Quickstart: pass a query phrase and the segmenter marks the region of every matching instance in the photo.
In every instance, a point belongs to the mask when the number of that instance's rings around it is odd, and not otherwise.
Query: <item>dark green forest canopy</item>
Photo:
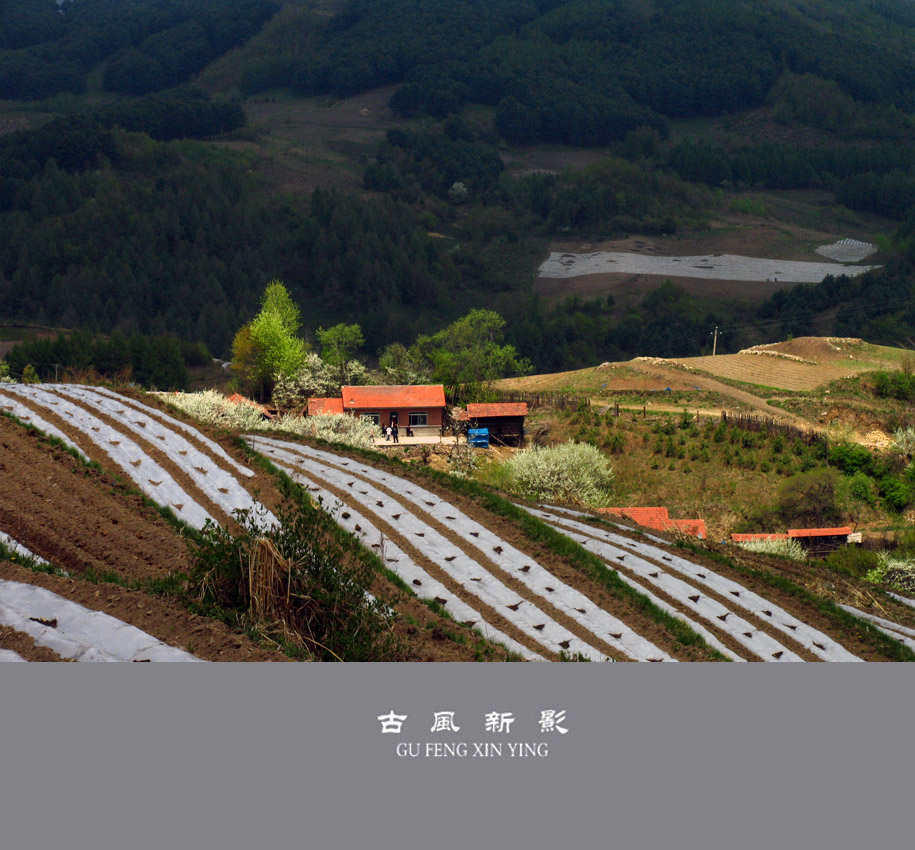
[[[244,92],[286,86],[300,93],[345,95],[386,83],[399,84],[391,103],[402,117],[415,117],[362,157],[364,193],[349,195],[321,189],[305,200],[274,195],[259,179],[257,157],[190,140],[223,135],[244,124],[240,104],[175,84],[257,31],[282,3],[253,0],[74,0],[6,0],[0,3],[0,96],[34,99],[93,86],[87,98],[58,98],[80,108],[34,129],[0,136],[0,305],[4,318],[84,328],[97,333],[166,334],[205,342],[216,355],[227,356],[233,333],[254,314],[265,282],[281,277],[301,307],[306,331],[341,322],[361,324],[367,353],[435,331],[477,306],[505,315],[507,339],[540,370],[567,369],[640,354],[683,355],[703,352],[714,324],[736,326],[735,308],[699,299],[669,283],[624,309],[609,300],[567,300],[547,307],[530,293],[536,266],[553,239],[595,241],[628,233],[663,234],[700,230],[734,189],[828,189],[846,206],[904,221],[915,204],[914,61],[915,3],[872,0],[729,2],[722,0],[358,0],[316,4],[307,34],[273,44],[265,28],[256,49],[236,52]],[[766,322],[771,336],[824,330],[897,344],[914,319],[910,217],[882,271],[782,293],[740,323]],[[506,140],[601,146],[606,156],[588,167],[556,173],[513,169]],[[752,109],[768,123],[765,139],[717,130]],[[719,351],[761,340],[733,331],[719,338]],[[298,22],[307,21],[305,4],[291,4]],[[54,102],[16,108],[55,112]],[[235,140],[260,140],[256,126]],[[693,139],[692,126],[717,128]]]
[[[4,0],[0,5],[0,98],[38,100],[63,92],[85,92],[88,72],[104,62],[104,85],[107,91],[144,94],[181,84],[211,61],[247,39],[280,8],[276,0],[62,0]]]
[[[909,47],[915,27],[913,4],[846,0],[752,3],[729,0],[447,0],[347,0],[340,13],[323,23],[324,34],[307,53],[259,58],[243,69],[243,84],[249,92],[287,85],[304,94],[331,94],[342,97],[382,85],[402,82],[390,104],[404,115],[423,112],[440,118],[473,102],[497,107],[497,127],[512,142],[546,141],[590,145],[606,143],[643,124],[666,133],[668,119],[737,111],[761,104],[775,82],[786,72],[812,75],[835,84],[853,100],[911,110],[915,63]]]

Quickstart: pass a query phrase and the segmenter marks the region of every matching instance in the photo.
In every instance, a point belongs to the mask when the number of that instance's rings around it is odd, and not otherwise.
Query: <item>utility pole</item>
[[[718,326],[716,326],[713,333],[713,351],[712,356],[716,356],[717,342],[718,330]]]

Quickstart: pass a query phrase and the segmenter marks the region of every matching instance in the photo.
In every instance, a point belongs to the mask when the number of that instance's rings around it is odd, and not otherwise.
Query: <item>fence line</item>
[[[773,418],[750,414],[722,411],[721,418],[723,423],[734,427],[753,432],[764,432],[774,434],[782,434],[792,438],[800,439],[806,445],[811,445],[817,442],[826,441],[826,435],[813,429],[805,429]]]
[[[527,403],[529,408],[574,409],[582,405],[589,406],[590,402],[589,397],[583,394],[577,394],[557,392],[531,392],[493,388],[492,394],[496,396],[499,402],[514,403]]]

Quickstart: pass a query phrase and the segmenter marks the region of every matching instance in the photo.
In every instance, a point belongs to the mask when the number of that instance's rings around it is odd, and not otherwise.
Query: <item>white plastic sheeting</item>
[[[171,429],[146,413],[125,406],[120,398],[113,399],[97,393],[90,388],[74,385],[54,385],[58,393],[82,402],[115,420],[129,430],[147,440],[169,456],[170,460],[183,471],[206,496],[229,516],[236,510],[248,510],[260,527],[267,528],[279,525],[276,517],[253,499],[246,489],[240,484],[233,474],[221,469],[208,454],[200,450],[181,434]]]
[[[779,631],[791,637],[819,658],[828,661],[862,661],[827,635],[801,621],[778,606],[739,584],[713,572],[707,567],[693,563],[667,550],[636,540],[619,535],[609,530],[568,520],[563,517],[561,521],[578,531],[619,547],[631,553],[641,555],[663,565],[665,570],[672,570],[686,576],[697,584],[703,585],[732,600],[732,604],[753,614]],[[559,519],[555,514],[542,510],[526,508],[533,514],[549,522]]]
[[[901,642],[911,649],[915,650],[915,630],[866,612],[861,611],[852,607],[840,604],[840,608],[870,623],[887,635]]]
[[[132,398],[121,395],[104,387],[85,387],[96,393],[104,395],[119,401],[126,405],[156,417],[176,430],[184,431],[246,477],[254,477],[255,473],[249,468],[241,464],[232,457],[217,443],[191,425],[173,417],[159,409],[142,403]]]
[[[776,641],[767,633],[742,618],[715,599],[699,593],[696,587],[666,572],[656,565],[592,535],[587,527],[568,518],[561,521],[547,520],[549,524],[597,555],[612,567],[617,564],[636,574],[642,581],[650,584],[724,632],[762,660],[783,662],[803,660],[800,656]],[[688,621],[691,627],[697,628],[696,622]]]
[[[62,657],[83,661],[177,661],[188,662],[201,660],[184,651],[167,645],[139,629],[99,611],[93,611],[40,587],[0,579],[0,623],[31,636],[38,645],[47,647]]]
[[[292,478],[305,486],[316,501],[320,498],[323,508],[331,514],[337,524],[357,536],[366,547],[372,549],[388,568],[406,582],[420,598],[437,600],[459,622],[471,624],[486,640],[498,642],[510,650],[529,660],[543,661],[542,657],[488,623],[481,614],[449,590],[446,586],[430,575],[364,516],[345,504],[330,491],[319,486],[296,470],[294,458],[287,461],[281,460],[280,450],[275,450],[274,462],[288,472]]]
[[[7,534],[0,530],[0,540],[11,553],[16,554],[22,557],[26,557],[31,559],[37,563],[46,565],[49,563],[39,556],[36,555],[23,545],[15,540]]]
[[[9,385],[0,384],[0,409],[9,412],[19,419],[60,440],[75,450],[85,460],[89,460],[80,448],[76,446],[71,439],[55,426],[44,419],[16,399],[8,395],[4,396],[4,391]]]
[[[449,572],[458,563],[470,571],[470,583],[464,585],[470,592],[483,587],[498,586],[498,610],[512,610],[514,623],[519,614],[528,609],[540,616],[539,610],[499,582],[475,561],[404,508],[363,480],[354,479],[346,470],[394,490],[403,499],[461,536],[465,544],[475,549],[530,590],[604,642],[619,649],[625,656],[638,660],[674,661],[669,655],[636,633],[624,623],[597,606],[583,594],[564,583],[537,563],[436,495],[409,481],[358,462],[300,444],[287,443],[269,438],[259,438],[259,444],[290,449],[302,458],[301,463],[310,469],[319,468],[323,474],[331,475],[362,504],[381,506],[400,531],[401,523],[418,522],[429,531],[414,530],[408,537],[412,540],[427,540],[430,531],[437,544],[431,548],[429,556]],[[575,648],[576,642],[567,638],[558,646],[572,653],[583,651]],[[541,622],[533,623],[542,636],[546,631]]]
[[[81,407],[37,385],[6,385],[22,396],[30,399],[36,404],[54,411],[60,417],[68,421],[111,458],[147,496],[160,504],[168,506],[183,520],[195,528],[202,528],[207,519],[212,519],[209,513],[186,493],[169,474],[145,453],[137,444],[124,434],[114,429]]]
[[[892,592],[888,592],[888,595],[900,602],[910,607],[915,608],[915,600],[908,598]]]
[[[11,650],[0,648],[0,663],[5,662],[25,662],[25,659],[18,655],[18,654]]]
[[[828,275],[844,274],[850,277],[862,274],[879,266],[852,265],[803,261],[776,260],[725,254],[677,257],[639,254],[628,252],[604,251],[585,254],[552,252],[539,268],[538,276],[542,278],[565,279],[594,274],[658,275],[666,277],[687,277],[705,280],[721,280],[755,282],[773,280],[786,283],[819,283]]]

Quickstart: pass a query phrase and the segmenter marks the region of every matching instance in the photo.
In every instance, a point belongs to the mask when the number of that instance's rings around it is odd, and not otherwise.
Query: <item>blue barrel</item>
[[[489,448],[489,433],[487,428],[482,428],[480,429],[468,429],[467,436],[468,444],[473,447],[482,448]]]

